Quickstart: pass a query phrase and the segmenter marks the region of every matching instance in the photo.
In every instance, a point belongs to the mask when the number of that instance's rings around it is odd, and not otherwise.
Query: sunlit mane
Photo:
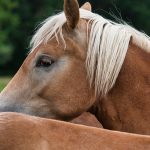
[[[103,96],[113,87],[117,78],[121,68],[124,61],[131,37],[132,37],[132,42],[141,48],[150,53],[150,37],[142,33],[127,25],[118,24],[109,20],[105,19],[99,15],[93,13],[85,10],[80,9],[80,18],[88,19],[92,26],[91,27],[87,56],[86,63],[89,81],[91,86],[94,86],[96,94]],[[59,14],[51,17],[45,20],[40,29],[36,32],[31,41],[32,51],[39,45],[44,42],[45,43],[55,36],[58,40],[58,34],[65,44],[62,32],[62,27],[66,21],[64,13]]]

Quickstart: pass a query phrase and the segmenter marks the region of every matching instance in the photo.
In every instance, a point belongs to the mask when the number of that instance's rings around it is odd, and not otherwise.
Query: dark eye
[[[54,62],[54,60],[53,60],[48,56],[40,56],[36,63],[36,67],[42,67],[46,68],[51,66]]]

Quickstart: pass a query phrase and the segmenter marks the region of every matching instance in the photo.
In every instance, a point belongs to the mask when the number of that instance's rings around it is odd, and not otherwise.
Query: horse
[[[150,60],[150,37],[143,33],[124,23],[117,23],[104,18],[98,14],[92,13],[90,3],[85,3],[80,9],[77,0],[64,0],[64,12],[55,15],[50,17],[44,21],[34,35],[31,41],[31,49],[27,57],[16,74],[6,87],[0,94],[0,112],[19,112],[31,115],[54,119],[68,121],[87,111],[95,115],[96,117],[102,124],[105,129],[115,130],[148,135],[150,134]]]
[[[73,119],[73,120],[70,121],[71,123],[83,125],[88,126],[100,128],[103,128],[102,124],[97,120],[95,116],[88,112],[85,112],[83,113],[79,116],[78,117]]]
[[[116,131],[112,131],[104,129],[73,124],[71,123],[55,120],[38,117],[22,114],[11,112],[4,112],[0,114],[0,150],[58,150],[87,150],[87,149],[94,150],[100,150],[98,149],[107,150],[109,149],[114,150],[150,150],[150,136],[144,135],[139,135],[128,133],[124,133]]]

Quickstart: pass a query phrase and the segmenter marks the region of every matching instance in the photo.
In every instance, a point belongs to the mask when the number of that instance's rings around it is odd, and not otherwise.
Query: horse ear
[[[90,11],[92,11],[92,8],[90,3],[88,2],[84,3],[81,7],[83,9]]]
[[[80,16],[79,11],[79,5],[77,1],[78,0],[64,0],[64,12],[67,20],[67,24],[69,28],[74,29],[77,25],[79,21]]]

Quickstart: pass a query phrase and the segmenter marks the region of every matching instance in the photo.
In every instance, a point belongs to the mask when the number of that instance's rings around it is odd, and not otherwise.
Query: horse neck
[[[103,125],[106,128],[122,130],[126,130],[127,129],[122,129],[123,127],[122,121],[123,122],[127,125],[126,121],[137,120],[139,120],[134,123],[138,123],[140,119],[141,120],[143,120],[142,116],[141,116],[137,114],[141,112],[145,115],[145,119],[149,117],[150,115],[150,111],[148,111],[150,104],[149,98],[150,96],[150,67],[149,69],[150,63],[150,53],[149,53],[130,42],[130,44],[125,58],[124,63],[114,86],[109,92],[103,99],[98,98],[97,102],[96,102],[90,110],[91,112],[95,114],[97,118]],[[144,112],[149,112],[149,114],[144,114]],[[115,123],[112,125],[113,120]],[[144,107],[145,111],[143,109]],[[133,111],[136,110],[135,112]],[[130,129],[133,130],[135,129]]]

